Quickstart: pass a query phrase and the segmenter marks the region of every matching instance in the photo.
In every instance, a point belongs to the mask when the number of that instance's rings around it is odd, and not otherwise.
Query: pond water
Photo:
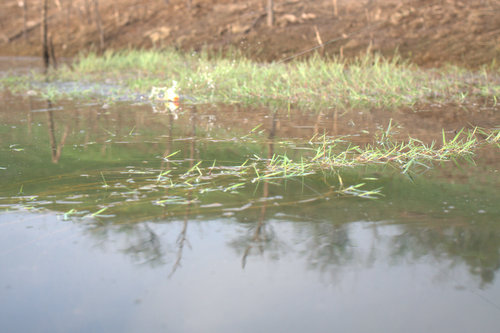
[[[343,168],[339,170],[265,182],[242,170],[242,165],[263,162],[277,153],[296,159],[308,152],[308,140],[316,135],[344,136],[346,141],[362,144],[370,141],[392,119],[403,137],[409,134],[427,142],[440,137],[442,128],[449,132],[471,125],[489,127],[499,124],[498,109],[425,107],[419,110],[386,111],[382,110],[313,113],[234,106],[186,105],[172,112],[153,108],[151,104],[123,102],[110,105],[70,101],[45,101],[35,96],[15,96],[3,91],[0,112],[0,332],[260,332],[497,332],[500,324],[500,203],[499,150],[491,145],[476,152],[476,165],[447,163],[411,178],[390,167]],[[366,183],[367,189],[381,189],[376,200],[340,194],[332,189],[339,186],[339,174],[345,186]]]

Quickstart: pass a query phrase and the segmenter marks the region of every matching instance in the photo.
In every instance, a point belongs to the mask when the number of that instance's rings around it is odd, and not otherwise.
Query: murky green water
[[[392,168],[370,167],[338,170],[345,185],[364,183],[368,189],[381,188],[382,196],[375,200],[340,195],[331,189],[339,185],[337,174],[324,173],[264,183],[240,172],[243,163],[256,163],[279,152],[294,159],[307,152],[308,141],[314,134],[347,135],[349,140],[360,143],[372,140],[374,133],[394,118],[403,132],[427,140],[470,124],[483,126],[499,124],[498,110],[423,110],[418,113],[375,110],[365,112],[309,114],[275,110],[245,109],[234,106],[189,106],[173,112],[155,112],[149,104],[121,103],[109,106],[71,101],[49,102],[33,97],[15,97],[4,91],[0,113],[0,331],[7,332],[494,332],[500,326],[500,234],[499,153],[492,147],[477,151],[477,166],[446,164],[411,180]]]

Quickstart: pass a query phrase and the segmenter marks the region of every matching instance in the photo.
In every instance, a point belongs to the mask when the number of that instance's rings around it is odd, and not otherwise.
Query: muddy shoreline
[[[397,1],[393,0],[339,1],[336,16],[331,0],[304,3],[296,0],[274,1],[274,27],[267,26],[265,0],[237,1],[217,0],[193,1],[190,7],[187,1],[181,0],[138,2],[134,0],[113,1],[99,0],[97,13],[87,0],[64,1],[49,2],[49,34],[57,57],[65,57],[91,51],[118,50],[129,48],[167,48],[185,51],[200,51],[204,49],[214,52],[238,51],[255,60],[262,61],[279,61],[316,47],[322,42],[326,45],[297,58],[311,56],[315,54],[331,57],[352,57],[369,52],[377,52],[389,57],[396,54],[421,66],[434,67],[450,63],[466,67],[476,67],[498,63],[500,56],[500,1],[413,0]],[[27,11],[15,0],[4,0],[0,6],[0,55],[26,55],[37,56],[41,54],[40,35],[40,12],[36,5],[28,3]],[[101,18],[97,25],[96,12]],[[103,46],[100,40],[102,30]]]

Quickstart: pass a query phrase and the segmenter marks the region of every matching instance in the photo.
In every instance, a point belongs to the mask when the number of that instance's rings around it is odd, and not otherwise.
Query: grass
[[[233,103],[287,106],[291,105],[303,109],[360,107],[390,107],[411,106],[417,103],[462,103],[484,99],[490,104],[496,104],[500,91],[500,74],[497,68],[492,67],[473,72],[455,67],[449,67],[431,70],[424,70],[395,57],[389,60],[376,55],[368,54],[348,63],[344,60],[315,58],[287,63],[257,63],[240,56],[209,56],[205,53],[182,54],[174,51],[141,51],[130,50],[119,52],[108,52],[101,56],[92,53],[78,58],[70,67],[66,66],[52,73],[50,81],[77,81],[111,83],[127,88],[130,95],[140,94],[147,95],[153,87],[171,86],[174,81],[178,82],[180,94],[189,96],[198,103]],[[0,79],[1,85],[26,85],[25,81],[8,77]],[[62,90],[62,94],[70,92]]]
[[[138,94],[148,96],[153,87],[170,87],[177,81],[180,94],[191,97],[186,103],[232,103],[282,107],[287,109],[314,110],[329,108],[370,108],[375,107],[394,108],[422,103],[474,103],[479,100],[496,107],[500,89],[500,71],[492,67],[473,72],[455,67],[428,70],[419,68],[395,57],[391,61],[375,55],[367,55],[349,63],[336,59],[325,60],[318,58],[288,63],[256,63],[244,58],[210,57],[205,53],[182,54],[171,51],[125,51],[114,53],[106,53],[102,56],[91,54],[78,58],[72,65],[50,73],[48,79],[34,74],[29,77],[0,77],[0,85],[18,93],[34,91],[43,99],[66,97],[99,96],[109,100],[124,94],[133,100]],[[181,172],[166,168],[158,171],[144,186],[161,192],[169,190],[172,194],[155,199],[153,203],[160,206],[192,203],[191,192],[201,195],[210,192],[233,193],[250,189],[250,184],[283,182],[302,179],[310,175],[323,173],[338,180],[329,193],[366,198],[376,198],[382,193],[380,188],[371,188],[364,183],[347,184],[340,174],[347,168],[374,165],[393,168],[410,177],[426,171],[438,163],[463,159],[473,162],[474,150],[485,142],[500,147],[500,131],[496,129],[459,130],[453,137],[447,137],[443,131],[442,141],[428,144],[410,137],[403,141],[394,139],[392,122],[370,145],[358,146],[338,138],[319,136],[310,140],[305,154],[295,160],[286,155],[275,154],[270,159],[254,156],[236,166],[219,165],[214,161],[194,161]],[[112,181],[100,171],[100,188],[112,188]],[[87,212],[90,217],[98,216],[108,208],[102,208],[93,213]],[[68,89],[68,82],[77,82],[75,89]],[[180,152],[176,151],[165,158],[166,162]],[[64,217],[75,215],[76,211],[68,210]],[[259,130],[259,125],[251,129],[252,134]],[[136,195],[135,191],[127,189],[127,194]]]
[[[397,142],[392,135],[392,126],[390,122],[387,129],[380,134],[375,144],[362,147],[348,144],[341,139],[332,139],[325,136],[314,138],[309,142],[311,154],[302,155],[298,161],[293,161],[285,155],[274,155],[270,158],[266,159],[255,156],[239,165],[231,167],[218,167],[214,160],[210,167],[203,167],[204,161],[199,161],[183,174],[176,176],[170,174],[169,170],[161,170],[156,180],[156,184],[165,184],[169,187],[176,188],[196,188],[201,193],[206,191],[219,190],[226,192],[235,191],[251,183],[262,182],[276,182],[303,177],[321,172],[337,175],[339,184],[332,188],[332,193],[367,198],[375,198],[381,194],[381,188],[366,189],[364,183],[345,186],[339,173],[347,168],[351,168],[366,165],[379,165],[390,166],[411,177],[430,169],[437,163],[452,161],[458,164],[458,159],[464,159],[473,163],[474,150],[483,144],[490,143],[498,144],[500,136],[500,130],[487,131],[479,128],[458,131],[455,136],[447,139],[443,131],[443,142],[427,145],[417,139],[410,138],[405,142]],[[480,134],[487,136],[485,140],[480,140],[476,137]],[[215,181],[223,178],[223,182]],[[223,187],[217,186],[222,183]]]
[[[329,140],[323,136],[321,141],[314,144],[315,155],[310,161],[314,167],[322,169],[330,169],[338,167],[355,166],[370,164],[386,164],[399,169],[401,173],[410,175],[430,169],[435,162],[452,161],[462,158],[472,162],[475,148],[480,144],[476,136],[478,129],[466,131],[462,129],[451,139],[447,140],[443,130],[443,141],[439,144],[432,142],[429,146],[417,139],[409,137],[406,141],[399,142],[393,139],[391,132],[391,123],[389,123],[387,130],[380,135],[376,144],[369,144],[363,147],[349,144],[346,148],[339,147],[338,140]]]
[[[337,137],[318,136],[311,138],[293,159],[285,154],[275,154],[268,158],[245,155],[243,162],[219,162],[215,160],[185,159],[178,155],[184,155],[180,149],[162,157],[163,167],[140,167],[129,169],[96,170],[83,187],[76,186],[85,196],[90,195],[87,203],[64,210],[63,220],[79,217],[97,218],[112,217],[114,213],[129,206],[149,204],[158,207],[166,207],[171,211],[190,204],[209,204],[224,202],[224,207],[230,201],[234,207],[241,199],[245,201],[260,202],[254,196],[260,184],[272,184],[282,189],[294,184],[296,190],[301,184],[308,194],[299,203],[336,197],[353,197],[365,199],[375,199],[387,194],[382,187],[384,183],[375,178],[361,178],[351,176],[368,167],[372,170],[392,169],[411,178],[430,169],[437,164],[453,161],[457,163],[464,159],[473,163],[474,151],[484,145],[500,145],[500,129],[487,130],[479,128],[460,130],[452,136],[442,135],[441,141],[426,144],[417,139],[409,137],[405,140],[396,140],[393,123],[389,122],[388,126],[375,137],[372,144],[358,146]],[[20,206],[26,209],[37,209],[38,200],[44,205],[55,200],[45,200],[46,194],[39,193],[40,197],[15,196],[8,200],[11,207]],[[62,191],[62,195],[74,195],[72,191]],[[110,215],[101,214],[109,208]],[[25,191],[21,186],[20,194]]]
[[[478,133],[483,136],[485,142],[495,145],[496,145],[497,148],[500,148],[500,129],[498,128],[490,130],[483,129],[479,128],[481,129],[478,129]]]

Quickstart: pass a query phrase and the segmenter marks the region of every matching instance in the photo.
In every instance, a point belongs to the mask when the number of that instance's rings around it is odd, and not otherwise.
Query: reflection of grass
[[[259,64],[238,56],[232,57],[210,57],[205,54],[182,54],[172,51],[129,51],[115,53],[109,52],[101,56],[90,54],[78,59],[71,69],[65,68],[53,73],[55,79],[82,81],[111,81],[145,94],[154,86],[170,86],[174,80],[178,82],[181,94],[194,97],[198,102],[240,103],[288,106],[292,104],[302,108],[351,107],[394,107],[422,102],[444,102],[465,103],[479,97],[488,99],[490,103],[496,104],[496,96],[500,95],[499,75],[496,69],[485,69],[476,73],[453,67],[436,70],[424,70],[395,58],[389,61],[376,55],[367,55],[349,63],[342,60],[326,60],[315,58],[300,62]],[[5,86],[14,85],[19,81],[6,78],[0,80]]]

